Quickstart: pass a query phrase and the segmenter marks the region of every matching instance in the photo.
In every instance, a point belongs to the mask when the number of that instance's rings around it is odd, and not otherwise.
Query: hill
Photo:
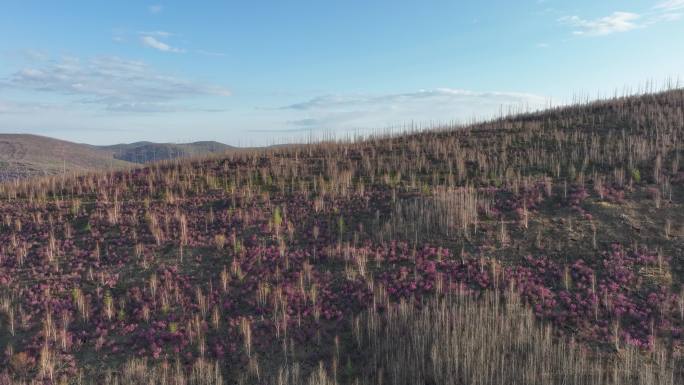
[[[353,142],[333,142],[227,153],[222,156],[180,159],[131,170],[0,184],[0,352],[0,383],[161,384],[400,384],[648,384],[671,385],[684,383],[684,140],[684,89],[604,100],[463,126],[450,126]]]
[[[173,159],[222,153],[231,150],[239,149],[220,143],[211,141],[205,141],[183,144],[143,142],[105,146],[96,146],[65,141],[42,136],[21,134],[0,134],[0,181],[54,175],[69,172],[79,173],[93,171],[113,170],[129,167],[136,167],[141,164]]]
[[[135,163],[147,163],[164,160],[221,153],[231,150],[235,150],[237,148],[213,141],[202,141],[198,142],[183,144],[142,142],[127,144],[120,144],[108,146],[101,146],[98,148],[112,152],[114,158]]]
[[[26,177],[52,175],[65,172],[75,172],[79,173],[90,171],[115,169],[133,166],[131,163],[115,159],[108,153],[89,146],[41,136],[17,134],[0,134],[0,181]]]

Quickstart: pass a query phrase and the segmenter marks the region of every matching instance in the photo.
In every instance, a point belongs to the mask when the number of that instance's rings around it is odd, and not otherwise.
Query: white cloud
[[[87,60],[70,57],[57,62],[51,61],[38,68],[29,67],[18,70],[7,79],[0,79],[0,86],[10,87],[15,89],[63,95],[75,97],[77,102],[83,104],[99,105],[110,111],[156,111],[183,110],[189,108],[180,104],[190,98],[208,96],[227,96],[231,93],[225,88],[184,79],[160,73],[143,62],[127,60],[116,57],[98,57]]]
[[[651,24],[653,24],[661,21],[668,22],[680,20],[682,18],[682,14],[680,12],[684,11],[684,0],[668,0],[670,1],[665,1],[658,4],[654,7],[656,14],[652,18]]]
[[[141,41],[143,45],[163,52],[183,53],[185,51],[181,49],[173,47],[163,42],[152,36],[146,35],[141,36]]]
[[[498,106],[502,104],[516,104],[520,102],[543,102],[543,98],[532,94],[505,92],[479,92],[460,89],[444,88],[439,88],[428,90],[420,90],[415,92],[379,95],[328,95],[317,97],[307,101],[286,106],[281,109],[307,110],[314,109],[335,109],[362,106],[371,107],[369,106],[392,108],[400,104],[421,102],[436,103],[452,103],[478,101],[480,103],[494,103]]]
[[[608,16],[596,19],[589,20],[581,18],[577,16],[567,16],[558,20],[562,23],[576,28],[572,33],[576,35],[597,36],[609,35],[611,34],[630,31],[642,27],[638,22],[643,16],[630,12],[621,12],[617,11]]]
[[[682,19],[683,14],[679,11],[684,11],[684,0],[667,0],[657,4],[650,9],[639,13],[617,11],[606,17],[594,19],[585,19],[578,16],[567,16],[557,19],[560,23],[574,27],[572,34],[582,36],[602,36],[629,31],[641,28],[646,28],[659,23],[676,21]]]
[[[163,6],[159,4],[156,4],[148,6],[148,11],[153,14],[157,14],[162,12],[164,8],[163,7]]]
[[[159,30],[155,31],[139,31],[138,34],[140,35],[149,36],[153,36],[161,38],[166,38],[171,37],[177,35],[175,34],[170,32]]]
[[[163,30],[145,30],[129,31],[122,29],[114,29],[112,38],[114,42],[121,43],[131,40],[139,42],[142,46],[163,52],[172,53],[190,53],[207,56],[216,57],[228,57],[226,53],[218,51],[201,49],[186,49],[178,47],[173,41],[182,40],[183,35],[175,32],[171,32]]]
[[[220,52],[211,51],[203,50],[197,50],[196,53],[207,56],[220,57],[224,57],[228,56],[227,54]]]
[[[656,9],[669,10],[667,11],[678,10],[684,10],[684,0],[668,0],[660,3],[655,6]]]
[[[28,114],[43,113],[47,111],[55,110],[62,106],[52,104],[40,103],[31,103],[0,99],[0,114]]]
[[[509,107],[519,111],[538,109],[546,105],[546,98],[537,95],[511,92],[480,92],[448,88],[439,88],[412,92],[378,95],[359,94],[349,95],[326,95],[278,108],[283,115],[279,118],[302,131],[317,130],[333,130],[339,132],[362,129],[374,129],[401,125],[408,122],[433,122],[464,121],[479,118],[489,118],[497,115],[501,112],[508,112]]]
[[[666,12],[654,16],[649,20],[648,24],[655,24],[659,22],[670,22],[677,21],[683,18],[681,13],[670,12]]]

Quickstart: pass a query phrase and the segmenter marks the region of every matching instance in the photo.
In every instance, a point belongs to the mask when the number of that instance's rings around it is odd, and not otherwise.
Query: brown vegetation
[[[675,91],[606,100],[464,126],[451,126],[393,136],[376,136],[356,141],[328,142],[157,163],[144,168],[0,183],[0,365],[1,381],[48,383],[97,381],[97,374],[110,372],[110,384],[150,380],[143,372],[172,383],[262,383],[274,380],[319,383],[398,383],[402,377],[425,383],[589,383],[617,381],[638,384],[677,383],[674,367],[684,348],[684,270],[684,170],[682,166],[684,123],[684,90]]]

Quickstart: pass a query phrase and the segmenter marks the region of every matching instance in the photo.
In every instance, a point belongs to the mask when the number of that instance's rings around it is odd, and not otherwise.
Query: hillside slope
[[[397,136],[246,151],[155,164],[133,170],[65,178],[41,178],[27,184],[0,184],[0,353],[0,384],[62,383],[83,373],[81,384],[279,384],[298,385],[405,384],[458,385],[467,384],[676,385],[684,380],[684,89],[661,93],[612,99],[517,116],[468,126],[449,126]]]
[[[79,172],[115,169],[133,166],[131,163],[115,159],[108,153],[90,146],[36,135],[14,134],[0,134],[0,181],[26,177],[52,175],[64,172]]]

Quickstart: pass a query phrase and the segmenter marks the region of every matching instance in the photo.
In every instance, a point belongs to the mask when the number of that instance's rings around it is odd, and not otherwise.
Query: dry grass
[[[199,359],[189,368],[184,368],[179,362],[171,363],[167,362],[152,364],[143,359],[131,359],[121,366],[120,371],[108,371],[86,376],[81,373],[70,377],[64,376],[53,381],[19,381],[0,376],[0,385],[36,385],[50,383],[68,385],[225,385],[218,363]]]
[[[622,348],[616,356],[605,356],[598,352],[586,350],[572,342],[558,340],[550,327],[539,324],[529,309],[521,305],[516,295],[508,291],[505,296],[489,293],[478,299],[468,296],[462,296],[428,300],[421,309],[404,303],[389,308],[388,313],[369,312],[356,319],[353,327],[355,344],[335,357],[332,362],[314,369],[308,378],[302,375],[302,370],[296,365],[283,370],[271,381],[278,384],[305,385],[351,384],[438,385],[482,385],[543,384],[590,385],[601,384],[668,385],[681,384],[684,380],[681,359],[674,363],[666,350],[658,349],[647,355],[628,347]],[[353,370],[345,373],[344,362],[352,362]]]
[[[388,314],[364,313],[350,330],[341,328],[348,316],[368,308],[366,288],[378,289],[379,273],[392,274],[408,293],[411,277],[417,275],[415,252],[424,245],[450,249],[450,256],[500,259],[493,266],[515,263],[520,255],[545,256],[567,265],[601,255],[616,241],[636,252],[642,246],[663,251],[666,257],[656,268],[640,271],[641,286],[659,286],[667,296],[682,291],[684,237],[681,223],[684,171],[679,162],[684,151],[684,90],[613,99],[464,126],[445,126],[424,132],[231,153],[222,156],[157,163],[142,169],[0,183],[0,277],[5,283],[0,288],[0,372],[18,379],[35,378],[58,383],[71,364],[87,373],[81,383],[219,383],[214,359],[231,381],[262,383],[273,374],[275,383],[309,383],[427,384],[590,383],[675,384],[667,355],[680,348],[638,352],[620,346],[620,355],[605,357],[584,352],[569,342],[555,341],[550,330],[535,323],[531,314],[514,300],[497,306],[497,297],[486,297],[476,304],[469,298],[433,301],[424,295],[425,307],[419,311],[408,305],[392,307]],[[674,320],[672,305],[663,301],[663,306],[644,316],[644,330],[660,345],[681,346],[682,335],[674,332],[684,321],[684,310]],[[405,241],[415,248],[396,259],[374,257],[378,240],[387,242]],[[297,347],[289,340],[298,334],[311,344]],[[108,377],[93,373],[95,364],[112,370]],[[177,353],[168,335],[187,344]],[[271,370],[285,362],[290,366],[279,375]],[[163,363],[181,356],[184,365]],[[128,361],[135,353],[150,361]],[[566,336],[583,336],[572,330],[562,330]],[[684,293],[676,297],[683,310]],[[326,362],[310,369],[314,359]],[[671,322],[658,329],[659,319]],[[309,349],[311,356],[293,354]],[[608,312],[605,323],[616,322]],[[640,292],[631,298],[643,302]]]

